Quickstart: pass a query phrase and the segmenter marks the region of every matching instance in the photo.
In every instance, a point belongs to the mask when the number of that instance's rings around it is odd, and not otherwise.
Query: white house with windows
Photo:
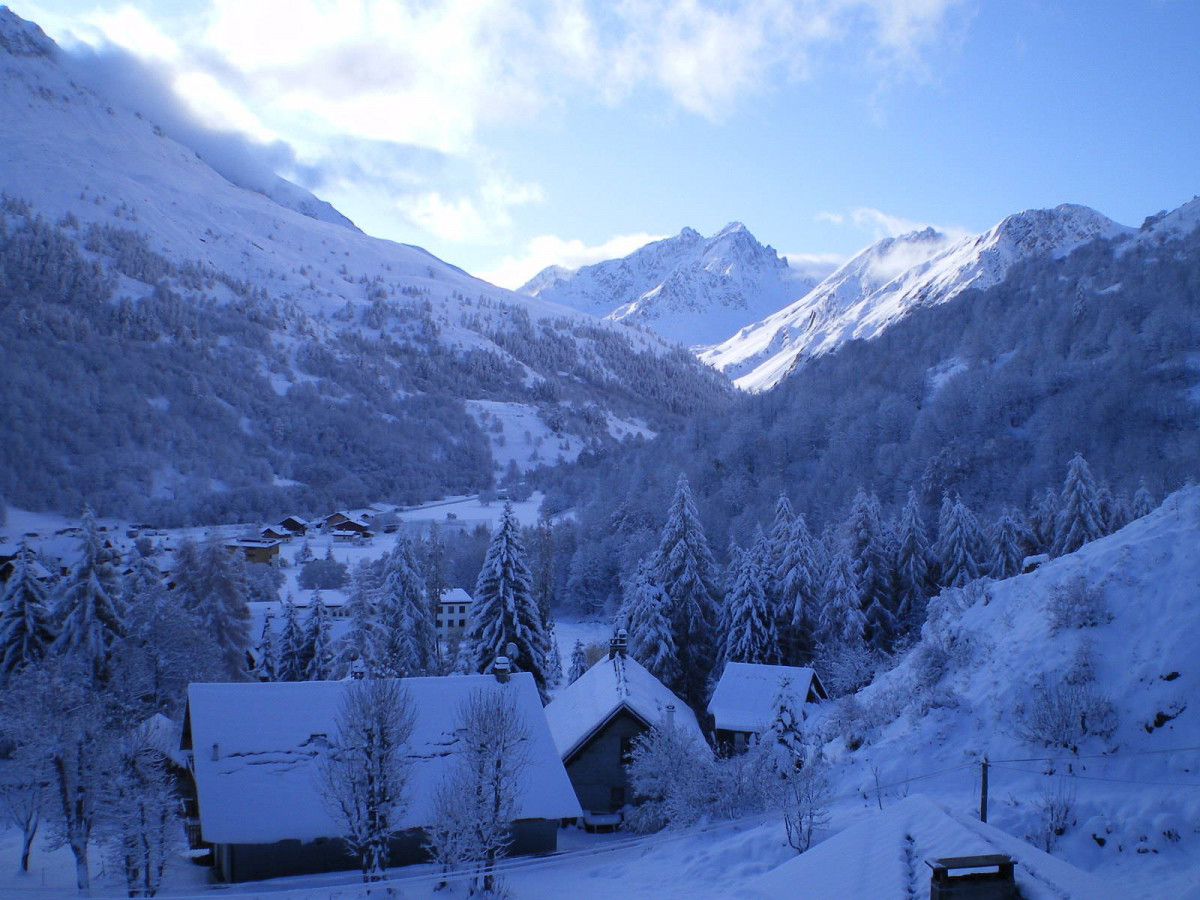
[[[436,628],[439,639],[444,641],[461,636],[466,629],[469,622],[470,610],[473,601],[470,595],[461,588],[449,588],[442,591],[436,612]]]

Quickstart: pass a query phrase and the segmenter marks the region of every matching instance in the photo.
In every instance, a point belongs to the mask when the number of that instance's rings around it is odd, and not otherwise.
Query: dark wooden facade
[[[626,766],[629,762],[634,739],[646,732],[650,726],[626,707],[622,706],[593,732],[563,763],[581,806],[585,812],[614,812],[633,800]]]

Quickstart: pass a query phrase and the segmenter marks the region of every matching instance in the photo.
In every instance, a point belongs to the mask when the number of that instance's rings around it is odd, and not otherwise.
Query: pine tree
[[[820,571],[812,537],[802,514],[794,516],[785,529],[777,515],[777,528],[772,529],[772,539],[776,561],[775,579],[778,586],[778,608],[777,627],[781,641],[781,654],[786,664],[795,665],[807,661],[813,650],[815,625],[821,580]]]
[[[247,655],[250,644],[250,614],[247,602],[248,591],[244,557],[239,554],[231,552],[218,541],[213,540],[197,546],[188,541],[182,542],[175,559],[175,578],[184,606],[200,620],[219,648],[222,669],[227,678],[237,680],[245,675]]]
[[[681,473],[662,534],[659,546],[651,561],[651,574],[656,583],[661,585],[668,599],[672,630],[679,663],[679,678],[669,684],[682,699],[695,709],[703,708],[708,679],[714,665],[716,653],[717,585],[717,569],[699,520],[686,477]]]
[[[54,647],[57,652],[71,657],[88,667],[97,683],[108,679],[111,650],[123,632],[119,603],[120,583],[116,565],[119,560],[118,553],[105,546],[91,509],[85,509],[83,516],[81,556],[68,578],[57,605],[57,636]]]
[[[992,529],[991,542],[992,547],[991,576],[998,580],[1012,577],[1020,573],[1022,562],[1025,556],[1023,534],[1012,512],[1006,506]]]
[[[859,605],[860,590],[855,582],[856,576],[851,558],[844,549],[835,553],[830,562],[822,590],[818,632],[822,644],[836,648],[855,648],[863,645],[867,621]]]
[[[382,654],[383,636],[376,609],[376,601],[383,584],[385,565],[387,561],[386,556],[378,560],[361,562],[355,571],[345,609],[350,624],[348,630],[341,639],[338,660],[338,670],[346,674],[356,661],[361,661],[368,673],[375,675],[381,674],[380,658]]]
[[[883,650],[889,650],[896,636],[897,622],[892,606],[892,576],[888,548],[888,539],[884,532],[879,502],[873,493],[869,494],[860,488],[853,501],[847,525],[848,549],[855,571],[855,581],[859,590],[859,607],[864,611],[866,618],[865,638],[870,646]]]
[[[1052,553],[1056,537],[1059,508],[1058,494],[1051,488],[1047,488],[1036,506],[1030,519],[1030,524],[1037,551],[1041,553]]]
[[[260,681],[273,682],[278,680],[279,662],[274,640],[273,629],[273,616],[269,611],[265,618],[259,644],[257,661],[254,670],[254,674]]]
[[[722,657],[724,661],[760,664],[778,664],[778,639],[774,616],[762,587],[762,568],[753,551],[740,551],[732,562],[733,582],[725,601],[728,610]]]
[[[1102,519],[1097,490],[1089,468],[1083,456],[1077,453],[1070,462],[1061,495],[1054,548],[1055,555],[1060,556],[1073,552],[1083,545],[1100,537],[1103,532]]]
[[[976,518],[960,499],[955,499],[943,529],[939,534],[937,552],[940,562],[942,587],[960,587],[978,578],[982,573],[979,528]]]
[[[784,778],[791,777],[803,764],[805,750],[802,726],[803,718],[798,709],[799,699],[789,676],[780,679],[777,691],[772,700],[772,716],[770,722],[759,738],[759,750],[775,774]]]
[[[568,676],[568,684],[572,684],[580,678],[588,669],[585,648],[581,640],[577,639],[574,646],[571,657],[570,670]]]
[[[533,675],[544,703],[548,700],[546,662],[549,651],[548,640],[542,626],[542,617],[533,596],[532,581],[512,504],[508,502],[489,547],[476,583],[467,638],[472,646],[474,671],[489,672],[497,656],[506,655],[515,671],[527,671]],[[515,645],[516,655],[509,655],[508,644]]]
[[[411,543],[407,537],[401,536],[385,562],[382,585],[378,591],[375,604],[382,636],[377,663],[381,673],[395,677],[407,677],[432,674],[438,669],[437,638],[431,603],[426,593],[425,582],[419,571]]]
[[[1134,495],[1131,510],[1131,515],[1133,519],[1141,518],[1152,512],[1156,507],[1155,501],[1146,484],[1145,479],[1142,479]]]
[[[35,576],[31,565],[34,561],[32,553],[26,545],[22,545],[15,561],[14,570],[0,598],[0,684],[29,664],[41,659],[56,639],[45,589]]]
[[[305,661],[304,680],[313,681],[322,681],[331,679],[334,659],[331,639],[329,614],[320,592],[316,590],[313,594],[309,613],[304,632],[302,657]]]
[[[897,543],[895,567],[898,595],[897,618],[903,630],[917,629],[924,618],[925,606],[931,592],[932,579],[929,543],[921,517],[918,499],[915,490],[910,490],[897,529]]]
[[[548,633],[549,651],[546,664],[546,671],[548,683],[551,687],[557,687],[561,685],[564,677],[564,671],[555,627],[552,621]]]
[[[654,581],[648,561],[643,561],[625,584],[621,615],[627,629],[630,654],[664,684],[674,683],[678,679],[679,663],[669,613],[669,600],[661,586]]]
[[[279,642],[277,672],[277,680],[285,682],[303,681],[308,662],[304,657],[303,635],[299,621],[297,609],[290,594],[283,603],[282,612],[283,623]]]

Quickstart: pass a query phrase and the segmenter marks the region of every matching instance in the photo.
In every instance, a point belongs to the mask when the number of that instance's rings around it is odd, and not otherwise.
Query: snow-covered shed
[[[627,656],[623,641],[614,639],[607,658],[596,663],[579,678],[560,692],[545,710],[551,733],[580,803],[585,810],[600,813],[617,811],[632,799],[626,766],[630,758],[633,740],[668,716],[703,742],[703,734],[692,710],[637,661]]]
[[[353,682],[326,681],[285,683],[207,683],[190,685],[182,746],[190,752],[202,838],[213,847],[214,871],[221,880],[240,881],[351,868],[358,862],[344,851],[338,827],[321,795],[319,775],[322,755],[336,738],[336,720],[344,694]],[[455,759],[457,717],[461,706],[475,691],[503,691],[512,694],[528,728],[527,765],[520,777],[512,853],[555,851],[559,820],[580,815],[580,808],[547,726],[535,682],[529,673],[516,673],[502,683],[490,675],[414,678],[402,680],[414,706],[415,722],[408,753],[410,763],[409,804],[401,823],[406,829],[392,844],[392,864],[400,865],[425,859],[423,828],[431,822],[434,793]]]
[[[735,752],[745,749],[752,737],[762,732],[770,723],[773,713],[773,703],[786,679],[794,696],[794,707],[803,714],[804,704],[828,699],[827,692],[812,668],[728,662],[725,666],[708,706],[708,711],[713,718],[717,744]]]
[[[1128,889],[1107,883],[993,826],[965,816],[956,816],[925,795],[913,795],[828,838],[794,859],[746,883],[745,898],[776,898],[802,895],[807,900],[876,900],[880,898],[930,897],[931,870],[925,859],[959,856],[1002,854],[1013,859],[1016,885],[1024,900],[1109,900],[1128,896]]]

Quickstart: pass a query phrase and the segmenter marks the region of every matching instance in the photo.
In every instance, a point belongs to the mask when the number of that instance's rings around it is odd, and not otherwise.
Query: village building
[[[273,525],[265,528],[260,532],[260,537],[266,540],[275,540],[283,542],[290,542],[294,535],[291,531],[281,527]]]
[[[274,528],[285,530],[289,532],[294,536],[304,536],[307,532],[310,523],[295,515],[286,517],[275,524]]]
[[[717,747],[728,753],[743,752],[770,723],[774,712],[774,703],[785,679],[794,695],[794,707],[805,715],[805,705],[828,699],[828,694],[814,670],[810,668],[729,662],[725,666],[708,706],[708,712],[713,717]]]
[[[472,597],[463,588],[448,588],[443,590],[436,611],[436,627],[438,638],[444,642],[461,636],[468,626]]]
[[[240,538],[224,542],[224,546],[228,549],[244,553],[246,561],[254,563],[270,564],[279,554],[281,541],[267,538]]]
[[[653,726],[670,719],[703,742],[703,734],[692,710],[638,662],[627,655],[623,630],[610,644],[609,655],[595,664],[577,680],[563,689],[545,710],[551,733],[581,806],[590,813],[610,813],[618,811],[633,799],[626,767],[631,759],[634,740]]]
[[[345,851],[338,827],[321,792],[321,758],[336,739],[336,722],[343,696],[354,681],[190,684],[181,747],[187,752],[195,789],[195,806],[199,835],[212,850],[215,877],[223,881],[241,881],[355,868],[359,862]],[[518,672],[503,679],[487,675],[403,679],[416,716],[409,744],[408,804],[401,821],[404,830],[392,842],[391,865],[403,865],[427,859],[425,828],[432,822],[434,794],[455,763],[456,728],[461,705],[477,691],[504,691],[512,696],[528,730],[527,763],[513,787],[517,798],[511,854],[555,851],[559,820],[580,816],[580,808],[549,731],[532,675]]]

